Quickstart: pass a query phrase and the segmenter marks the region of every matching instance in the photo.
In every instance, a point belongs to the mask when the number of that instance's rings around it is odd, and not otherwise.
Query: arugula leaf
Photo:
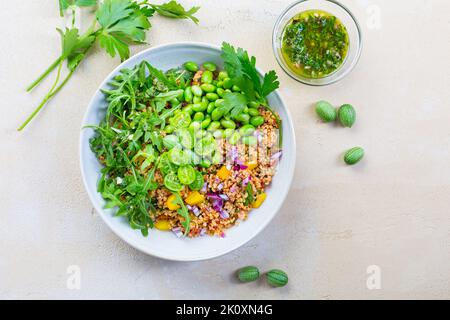
[[[224,42],[222,45],[222,53],[221,57],[223,57],[225,69],[234,83],[242,89],[242,90],[250,100],[258,99],[260,101],[265,101],[265,97],[278,88],[279,86],[278,78],[274,70],[265,74],[262,83],[256,67],[256,58],[248,55],[248,52],[241,48],[236,49],[228,43]]]
[[[182,226],[186,229],[184,235],[187,236],[190,230],[190,216],[188,211],[181,196],[178,192],[172,193],[175,197],[173,203],[178,204],[180,207],[177,211],[179,215],[183,217],[184,218],[184,222],[182,222]]]
[[[163,71],[160,70],[154,67],[149,63],[146,61],[145,63],[150,74],[155,78],[161,82],[170,89],[177,89],[178,87],[175,81],[171,80],[172,79],[167,78]]]
[[[182,5],[173,0],[169,2],[161,5],[155,5],[151,4],[150,6],[159,14],[166,17],[177,19],[191,19],[194,23],[198,24],[199,22],[198,18],[195,17],[194,14],[197,13],[200,7],[193,7],[187,11]]]
[[[221,114],[226,114],[230,113],[231,117],[235,117],[241,113],[242,113],[246,106],[247,106],[247,101],[248,103],[246,96],[240,93],[231,93],[229,92],[225,94],[223,98],[224,100],[223,104],[219,106],[219,110],[223,113]]]

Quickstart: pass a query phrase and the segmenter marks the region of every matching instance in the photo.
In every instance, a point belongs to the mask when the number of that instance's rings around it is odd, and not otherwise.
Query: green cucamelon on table
[[[266,277],[268,284],[275,287],[281,287],[285,286],[288,282],[288,278],[287,274],[283,271],[278,269],[274,269],[267,272]]]
[[[323,100],[316,103],[315,110],[320,119],[325,122],[331,122],[336,120],[337,114],[336,110],[335,109],[329,102]]]
[[[257,267],[253,266],[246,266],[248,267],[244,267],[238,270],[238,277],[240,281],[245,282],[249,282],[254,281],[258,279],[260,275],[259,269]]]
[[[362,159],[364,155],[364,151],[363,148],[359,147],[355,147],[350,149],[345,153],[344,158],[345,163],[349,165],[353,165],[357,163]]]
[[[356,118],[356,114],[355,110],[352,105],[348,104],[344,104],[339,108],[338,113],[338,119],[342,126],[347,127],[352,127],[355,122]]]

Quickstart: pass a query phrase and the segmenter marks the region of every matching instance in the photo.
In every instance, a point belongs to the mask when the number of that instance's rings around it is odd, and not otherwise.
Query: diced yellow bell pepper
[[[205,199],[204,195],[201,194],[197,191],[192,191],[188,196],[185,201],[188,204],[192,206],[203,202]]]
[[[265,200],[267,196],[267,194],[266,193],[262,193],[258,195],[252,205],[254,209],[255,208],[259,208]]]
[[[230,176],[232,172],[225,166],[223,166],[218,170],[217,175],[221,180],[225,180]]]
[[[159,230],[163,231],[167,231],[171,229],[171,226],[169,221],[167,220],[159,220],[154,223],[154,227]]]
[[[255,169],[258,165],[258,162],[257,161],[254,161],[246,163],[247,168],[248,167],[247,169],[251,170]]]
[[[172,194],[167,200],[166,205],[170,211],[171,210],[174,211],[180,208],[180,207],[181,206],[174,202],[176,198],[175,195]]]

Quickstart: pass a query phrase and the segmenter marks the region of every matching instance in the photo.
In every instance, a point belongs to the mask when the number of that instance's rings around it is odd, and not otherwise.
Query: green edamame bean
[[[225,129],[223,132],[223,136],[224,138],[228,138],[234,133],[234,129]]]
[[[200,166],[203,168],[209,168],[211,165],[211,161],[207,159],[202,159],[201,163],[200,161]]]
[[[237,144],[240,139],[240,135],[239,132],[235,131],[234,131],[228,139],[228,142],[232,145],[233,145]]]
[[[214,153],[211,158],[212,164],[220,164],[222,161],[222,155],[218,152],[217,151],[215,152]]]
[[[196,112],[193,117],[193,121],[202,121],[204,120],[204,116],[203,112]]]
[[[172,106],[178,106],[180,103],[178,99],[177,98],[173,98],[175,99],[172,99],[169,101]]]
[[[211,118],[207,118],[203,120],[201,126],[204,129],[208,128],[208,127],[211,123]]]
[[[193,121],[195,122],[191,122],[190,126],[189,124],[189,129],[192,133],[196,133],[201,127],[201,123],[197,121]]]
[[[216,101],[218,98],[219,100],[219,98],[218,94],[214,93],[208,93],[207,92],[206,97],[209,101]]]
[[[191,104],[190,104],[186,105],[186,106],[182,108],[182,111],[189,113],[191,115],[192,115],[194,111],[193,109],[193,105]]]
[[[212,92],[216,91],[216,87],[212,84],[209,84],[205,83],[200,86],[203,91],[207,93],[214,93]]]
[[[203,68],[207,70],[212,72],[216,71],[217,67],[214,63],[210,62],[206,62],[203,64]]]
[[[215,108],[211,114],[211,116],[212,120],[216,121],[223,117],[223,111],[218,108],[216,108],[216,110]]]
[[[218,81],[216,85],[218,88],[223,88],[223,81]]]
[[[248,123],[250,119],[250,115],[245,113],[240,113],[242,114],[238,114],[234,119],[239,122],[244,123]]]
[[[184,92],[184,101],[187,102],[191,102],[193,98],[193,94],[191,88],[192,87],[187,87]]]
[[[202,100],[202,98],[198,96],[194,96],[193,99],[192,103],[193,101],[194,105],[196,103],[200,103]]]
[[[207,128],[208,131],[214,131],[220,128],[221,124],[219,121],[212,121]]]
[[[221,122],[220,122],[223,127],[229,129],[235,129],[236,127],[236,123],[234,121],[225,119],[222,119]]]
[[[202,112],[206,110],[207,106],[208,105],[202,102],[200,103],[196,103],[192,105],[192,110],[196,112]]]
[[[196,85],[194,85],[191,87],[192,93],[196,96],[201,97],[203,95],[203,91],[200,86]]]
[[[197,64],[195,62],[189,61],[184,64],[184,68],[189,71],[192,72],[197,72],[199,68]]]
[[[255,101],[252,101],[248,103],[248,105],[250,108],[254,108],[256,109],[258,108],[260,104],[259,103]]]
[[[194,134],[194,135],[196,139],[200,139],[204,137],[203,136],[204,131],[200,129],[201,128],[201,124],[200,124],[200,128],[196,130]]]
[[[253,136],[244,136],[243,138],[242,136],[242,141],[244,144],[252,146],[257,144],[257,138]]]
[[[243,114],[244,113],[248,114],[248,111],[249,109],[246,105],[243,110]]]
[[[218,75],[218,79],[223,81],[224,80],[227,78],[228,78],[228,73],[225,71],[220,71]]]
[[[220,88],[217,88],[216,92],[219,97],[223,98],[224,94],[225,94],[225,90],[224,89],[219,87]]]
[[[214,138],[217,139],[221,139],[223,136],[223,130],[219,129],[213,132],[213,134]]]
[[[217,82],[217,80],[213,80],[212,83],[213,85],[217,87],[218,80]]]
[[[255,116],[250,119],[250,122],[253,126],[257,127],[263,124],[264,122],[264,118],[261,116]]]
[[[236,92],[240,92],[241,90],[237,85],[233,85],[232,87],[232,91]]]
[[[255,131],[255,127],[253,125],[249,124],[242,126],[239,130],[239,131],[242,136],[247,136],[252,135]]]
[[[253,117],[258,116],[260,115],[259,110],[255,108],[249,108],[248,110],[248,114]]]
[[[164,131],[169,134],[174,132],[175,129],[174,126],[170,125],[166,125],[168,126],[165,126]]]
[[[219,107],[223,105],[224,101],[224,99],[217,99],[215,102],[215,107]]]
[[[232,80],[229,78],[225,78],[223,81],[223,88],[226,89],[231,89],[233,86]]]
[[[207,70],[203,72],[202,77],[201,79],[203,83],[206,83],[211,84],[213,80],[213,73],[211,71]]]
[[[210,102],[208,105],[207,110],[206,110],[208,114],[211,114],[215,108],[215,104],[214,102]]]

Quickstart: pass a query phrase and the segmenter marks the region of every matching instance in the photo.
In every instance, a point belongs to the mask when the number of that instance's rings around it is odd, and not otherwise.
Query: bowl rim
[[[291,128],[293,133],[291,146],[293,154],[289,168],[288,175],[287,188],[274,212],[266,222],[259,225],[255,233],[250,237],[239,241],[229,248],[218,253],[212,253],[208,255],[198,257],[181,258],[152,252],[148,247],[135,243],[132,239],[122,235],[119,231],[106,216],[106,212],[101,207],[89,190],[88,185],[87,176],[83,159],[83,153],[84,141],[83,128],[87,123],[89,112],[93,107],[95,99],[100,89],[107,85],[113,75],[123,68],[123,65],[130,62],[130,60],[138,60],[148,54],[149,52],[187,45],[210,49],[220,52],[219,46],[201,42],[196,42],[187,41],[183,42],[178,42],[163,44],[146,49],[122,62],[108,74],[94,92],[82,119],[79,141],[79,159],[81,172],[84,188],[93,206],[105,223],[113,233],[133,248],[148,255],[162,259],[173,261],[200,261],[207,260],[219,257],[229,253],[241,247],[254,238],[268,225],[280,210],[289,192],[294,177],[296,157],[296,145],[295,128],[292,120],[292,116],[278,90],[271,93],[277,95],[281,102],[280,106],[286,113],[286,125]],[[259,68],[257,68],[258,73],[263,74]]]
[[[362,30],[356,18],[350,10],[343,4],[335,0],[320,0],[332,3],[340,7],[348,14],[355,24],[359,38],[358,45],[358,49],[357,53],[350,66],[342,75],[331,81],[326,82],[322,83],[313,83],[303,79],[295,76],[291,70],[287,67],[278,53],[277,48],[277,32],[280,27],[282,20],[288,12],[290,10],[294,7],[304,2],[313,2],[317,0],[297,0],[285,8],[279,16],[274,26],[272,33],[272,47],[276,60],[279,65],[288,76],[297,81],[303,84],[311,86],[318,87],[330,85],[335,83],[341,80],[347,76],[357,65],[361,55],[362,51],[363,43],[363,39]],[[337,69],[328,76],[330,76],[339,69]],[[320,79],[327,78],[325,77]]]

